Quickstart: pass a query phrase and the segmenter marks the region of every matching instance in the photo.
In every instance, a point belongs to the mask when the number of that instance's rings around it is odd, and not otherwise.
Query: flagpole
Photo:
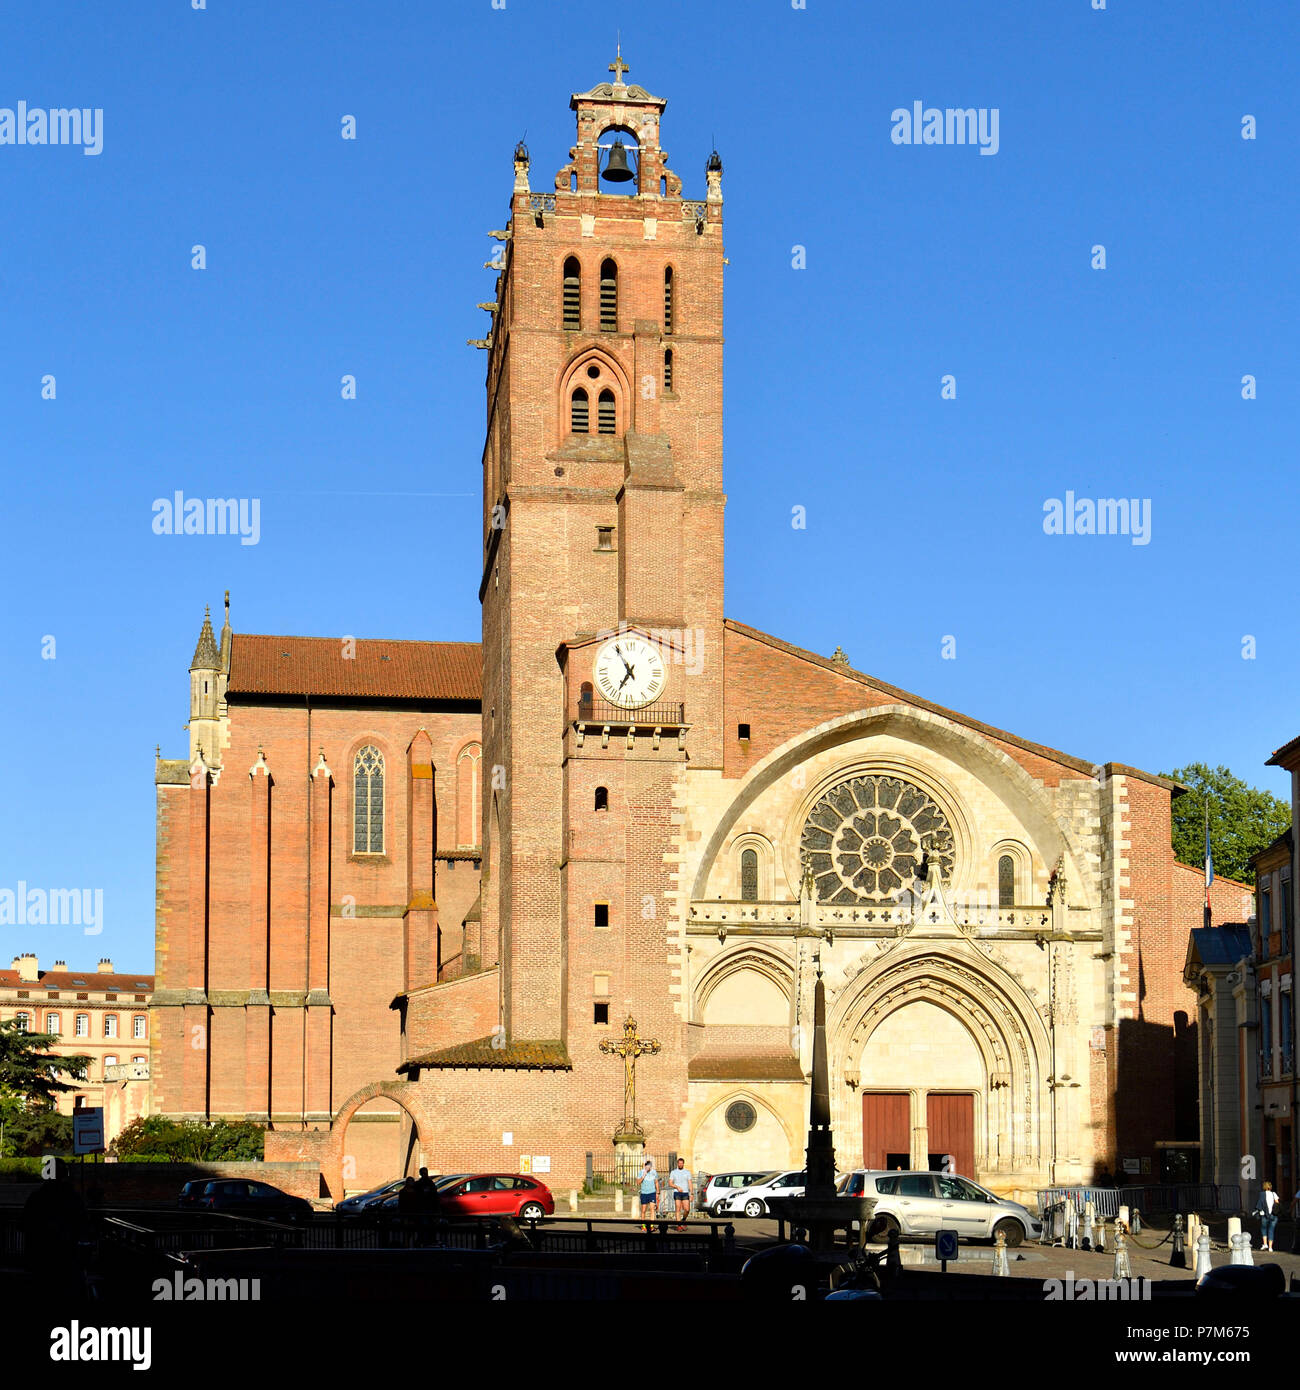
[[[1205,880],[1204,926],[1208,928],[1212,926],[1212,920],[1210,894],[1210,888],[1213,878],[1212,855],[1210,843],[1208,816],[1208,789],[1203,789],[1205,864],[1204,862]]]

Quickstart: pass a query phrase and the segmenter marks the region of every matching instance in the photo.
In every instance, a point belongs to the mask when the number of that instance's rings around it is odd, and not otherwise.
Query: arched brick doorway
[[[356,1113],[369,1102],[382,1099],[395,1103],[409,1117],[415,1134],[413,1168],[421,1164],[432,1165],[433,1129],[418,1095],[417,1087],[410,1082],[387,1083],[377,1082],[361,1089],[348,1098],[340,1108],[329,1130],[326,1151],[321,1160],[321,1172],[330,1197],[337,1202],[345,1195],[346,1183],[344,1167],[348,1129]]]

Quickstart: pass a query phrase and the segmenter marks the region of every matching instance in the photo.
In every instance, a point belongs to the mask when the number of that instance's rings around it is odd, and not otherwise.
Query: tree
[[[86,1055],[62,1055],[47,1051],[58,1042],[54,1034],[29,1032],[15,1020],[0,1023],[0,1134],[3,1138],[0,1153],[26,1152],[33,1140],[33,1131],[41,1128],[36,1117],[53,1117],[58,1096],[75,1089],[74,1084],[59,1080],[60,1073],[79,1074],[88,1067],[92,1059]]]
[[[1172,842],[1177,860],[1200,868],[1204,864],[1205,808],[1208,803],[1210,840],[1216,876],[1249,883],[1254,877],[1249,859],[1283,833],[1291,823],[1291,806],[1269,792],[1249,786],[1223,765],[1213,769],[1202,763],[1194,763],[1162,775],[1184,784],[1189,790],[1172,802]]]
[[[159,1115],[139,1116],[123,1129],[112,1145],[112,1152],[122,1159],[165,1159],[175,1162],[200,1162],[261,1160],[264,1149],[264,1129],[256,1123],[244,1121],[203,1123],[195,1121],[178,1121]]]

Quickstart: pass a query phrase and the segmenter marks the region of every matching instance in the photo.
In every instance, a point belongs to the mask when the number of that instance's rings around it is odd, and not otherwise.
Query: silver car
[[[893,1172],[857,1170],[844,1177],[836,1187],[839,1195],[863,1197],[873,1201],[871,1232],[884,1240],[892,1229],[904,1236],[930,1236],[941,1229],[954,1230],[965,1239],[994,1239],[1000,1231],[1009,1247],[1041,1235],[1041,1221],[1023,1205],[1002,1199],[967,1178],[952,1174],[925,1171]]]

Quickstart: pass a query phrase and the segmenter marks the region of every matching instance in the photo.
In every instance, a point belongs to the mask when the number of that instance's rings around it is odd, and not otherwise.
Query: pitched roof
[[[1267,761],[1265,766],[1278,766],[1293,771],[1300,760],[1300,737],[1297,737],[1277,749]]]
[[[92,968],[84,972],[62,971],[40,971],[35,982],[21,980],[18,971],[11,969],[0,970],[0,989],[17,988],[69,991],[152,992],[156,978],[151,974],[100,973]]]
[[[307,696],[370,699],[479,702],[481,694],[482,649],[479,643],[353,639],[350,656],[345,656],[341,638],[293,637],[236,633],[232,640],[232,658],[226,696]]]
[[[1252,950],[1250,934],[1246,927],[1226,927],[1194,928],[1190,934],[1188,957],[1188,968],[1193,963],[1193,956],[1202,966],[1221,965],[1234,965],[1241,959],[1250,955]]]
[[[494,1046],[494,1037],[488,1037],[437,1050],[409,1060],[397,1068],[399,1073],[414,1073],[421,1069],[469,1068],[484,1069],[571,1070],[572,1064],[564,1043],[557,1041],[515,1041],[503,1047]]]
[[[985,735],[1012,745],[1090,776],[1094,774],[1098,765],[1045,745],[1040,745],[883,682],[832,658],[826,658],[732,619],[725,619],[725,626],[734,632],[821,667],[838,676],[853,680],[878,692],[963,725]],[[1106,767],[1114,773],[1136,777],[1168,789],[1176,795],[1187,789],[1173,780],[1123,764],[1107,763]]]
[[[797,1057],[790,1053],[743,1050],[714,1049],[699,1052],[688,1062],[688,1080],[761,1081],[805,1081],[805,1076]]]

